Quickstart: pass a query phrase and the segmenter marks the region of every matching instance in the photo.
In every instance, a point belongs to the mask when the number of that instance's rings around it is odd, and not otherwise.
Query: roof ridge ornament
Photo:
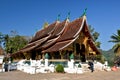
[[[67,15],[67,19],[70,19],[70,16],[71,12],[69,11]]]
[[[85,8],[82,15],[81,16],[81,17],[86,16],[87,8]]]
[[[60,14],[58,14],[57,19],[58,22],[60,19]]]

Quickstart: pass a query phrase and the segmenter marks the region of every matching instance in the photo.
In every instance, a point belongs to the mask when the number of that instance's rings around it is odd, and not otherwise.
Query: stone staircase
[[[91,70],[87,67],[89,67],[88,63],[81,63],[81,65],[83,72],[90,72]]]
[[[105,66],[105,65],[99,62],[94,62],[94,71],[111,71],[110,67],[109,66]],[[87,62],[85,63],[81,63],[81,65],[83,72],[90,72],[92,71],[88,68],[89,66]]]

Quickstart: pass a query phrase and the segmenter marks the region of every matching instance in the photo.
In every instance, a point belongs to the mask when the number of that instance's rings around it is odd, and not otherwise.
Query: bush
[[[96,60],[102,63],[103,65],[105,61],[105,57],[102,55],[97,55],[96,58]]]
[[[64,73],[64,69],[63,65],[59,64],[56,66],[56,72],[60,73]]]
[[[81,68],[82,67],[80,63],[78,66],[78,68]]]

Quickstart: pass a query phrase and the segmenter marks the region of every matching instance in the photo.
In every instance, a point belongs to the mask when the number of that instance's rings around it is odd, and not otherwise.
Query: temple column
[[[74,57],[73,52],[70,56],[70,61],[68,61],[68,67],[70,68],[74,68]]]
[[[51,58],[54,59],[54,53],[51,53]]]
[[[60,52],[61,59],[63,59],[64,55],[63,54],[65,53],[60,51],[59,54]]]
[[[89,37],[85,37],[84,43],[85,47],[85,55],[86,61],[88,59],[89,51],[88,38]]]
[[[49,56],[47,52],[45,55],[45,67],[48,67],[48,60]]]

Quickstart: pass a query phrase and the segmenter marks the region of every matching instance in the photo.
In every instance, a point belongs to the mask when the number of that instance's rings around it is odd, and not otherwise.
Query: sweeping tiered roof
[[[63,50],[68,47],[77,39],[78,39],[80,32],[83,31],[83,33],[87,36],[88,36],[89,39],[88,42],[93,50],[95,50],[98,54],[99,52],[95,45],[94,44],[91,34],[90,34],[86,20],[86,16],[83,16],[79,18],[71,22],[70,23],[68,19],[64,20],[66,21],[61,22],[57,21],[52,24],[51,23],[48,27],[37,32],[33,38],[24,48],[19,51],[20,52],[29,52],[35,50],[41,50],[42,53],[49,52],[54,52]]]
[[[59,23],[59,21],[57,21],[53,23],[46,27],[46,28],[39,31],[38,31],[32,39],[24,48],[17,52],[18,53],[24,52],[28,52],[32,50],[43,43],[49,38],[51,33],[53,32],[55,28]]]
[[[55,25],[56,27],[59,22],[60,21],[58,21],[55,22],[51,24],[47,27],[37,32],[33,38],[30,42],[30,43],[43,38],[47,36],[49,36],[49,34],[50,34],[54,31],[55,27]]]
[[[55,44],[46,50],[42,51],[43,52],[50,52],[59,51],[70,45],[73,41],[77,39],[78,38],[76,38],[82,29],[84,21],[84,18],[83,20],[84,17],[78,19],[77,19],[74,21],[70,23],[66,26],[62,35],[57,39],[56,44]]]
[[[60,37],[67,25],[68,25],[69,21],[67,18],[66,20],[57,25],[54,30],[50,35],[48,39],[44,44],[37,48],[38,49],[42,49],[42,50],[47,48],[54,44],[56,41],[56,39],[57,41],[59,37],[60,39]]]

